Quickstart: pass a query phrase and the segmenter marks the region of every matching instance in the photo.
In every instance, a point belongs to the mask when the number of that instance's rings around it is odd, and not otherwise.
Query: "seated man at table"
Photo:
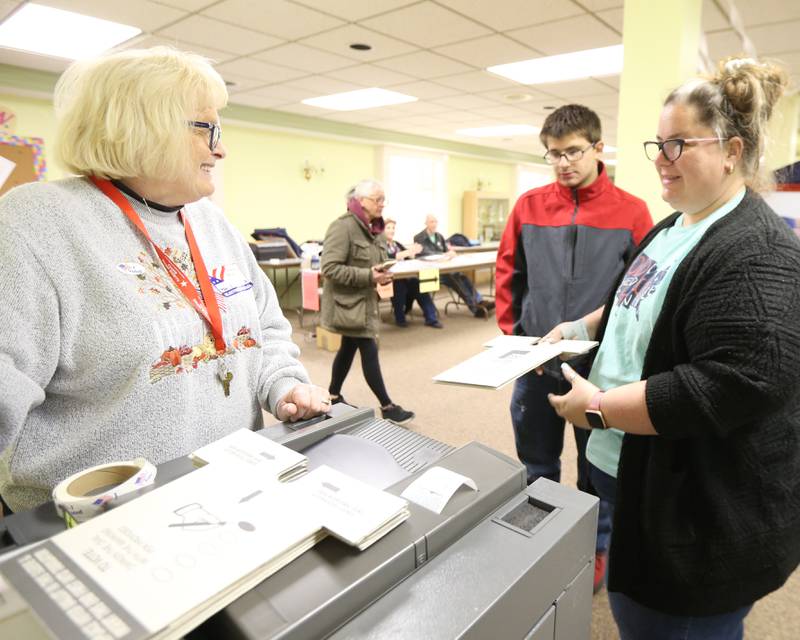
[[[475,317],[487,317],[489,312],[495,307],[494,302],[484,301],[481,295],[463,272],[453,272],[440,274],[440,282],[456,293],[464,302]],[[433,214],[426,215],[425,228],[414,237],[414,242],[422,246],[421,256],[437,254],[443,254],[443,259],[451,259],[457,254],[446,241],[442,234],[438,233],[438,220]]]

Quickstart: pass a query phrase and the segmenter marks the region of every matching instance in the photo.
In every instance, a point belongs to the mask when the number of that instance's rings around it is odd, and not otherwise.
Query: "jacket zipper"
[[[562,321],[573,320],[576,318],[567,318],[568,306],[568,295],[571,282],[574,278],[575,274],[577,238],[577,231],[576,220],[579,208],[578,190],[573,188],[574,205],[570,225],[570,270],[569,279],[565,282],[564,309],[562,316]]]

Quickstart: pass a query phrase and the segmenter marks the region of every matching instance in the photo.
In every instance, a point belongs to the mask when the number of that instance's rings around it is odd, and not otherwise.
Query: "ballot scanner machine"
[[[517,462],[477,442],[454,448],[375,417],[373,410],[334,405],[330,415],[296,424],[278,423],[258,432],[308,456],[310,470],[323,463],[398,495],[427,468],[435,464],[473,479],[479,490],[461,487],[439,514],[411,502],[409,519],[366,550],[361,552],[332,538],[325,539],[195,629],[190,638],[268,639],[357,638],[510,638],[576,640],[589,637],[597,508],[597,498],[542,478],[526,488],[524,468]],[[14,550],[63,531],[63,521],[57,518],[52,503],[0,519],[0,574],[5,563],[14,563]],[[194,469],[187,457],[159,465],[155,486],[162,485]],[[46,630],[42,637],[83,637],[63,630]],[[2,633],[4,602],[0,600],[0,637]]]

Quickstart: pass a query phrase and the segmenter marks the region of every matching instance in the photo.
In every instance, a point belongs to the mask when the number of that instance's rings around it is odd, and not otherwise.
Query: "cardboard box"
[[[316,341],[319,348],[334,352],[336,352],[340,349],[341,343],[341,335],[333,332],[320,326],[318,326],[316,330]]]

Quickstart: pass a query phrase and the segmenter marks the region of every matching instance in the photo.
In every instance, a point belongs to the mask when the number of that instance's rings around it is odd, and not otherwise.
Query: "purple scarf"
[[[355,198],[351,198],[348,202],[348,211],[357,217],[370,231],[373,236],[376,236],[383,232],[385,227],[385,223],[382,217],[380,217],[370,220],[367,214],[364,210],[359,200]]]

